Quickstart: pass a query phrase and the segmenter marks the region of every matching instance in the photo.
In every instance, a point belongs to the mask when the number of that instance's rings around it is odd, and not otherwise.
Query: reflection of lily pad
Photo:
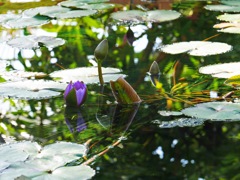
[[[87,149],[84,145],[66,142],[60,142],[53,144],[48,145],[43,148],[36,143],[32,142],[22,142],[11,144],[6,144],[0,147],[0,152],[5,152],[0,154],[0,158],[3,163],[5,163],[6,168],[2,168],[0,175],[0,179],[6,180],[11,179],[15,179],[24,175],[25,179],[47,179],[51,180],[56,179],[88,179],[92,177],[96,172],[88,166],[84,165],[72,166],[65,166],[66,164],[78,159],[82,158],[85,153]],[[12,153],[10,152],[15,152],[12,158],[8,156]],[[8,159],[12,159],[14,161],[9,162]],[[20,158],[13,159],[18,156]],[[22,155],[22,157],[19,156]]]
[[[173,54],[187,53],[193,56],[203,56],[214,55],[224,53],[230,51],[232,48],[232,46],[225,43],[215,42],[197,41],[192,41],[188,42],[181,42],[168,45],[162,47],[161,50],[166,53]]]
[[[52,81],[36,80],[27,80],[23,81],[11,82],[1,83],[0,86],[0,97],[10,97],[20,99],[46,99],[57,96],[61,94],[62,93],[58,91],[62,91],[66,88],[66,84]]]
[[[56,14],[55,17],[57,18],[61,18],[59,19],[64,18],[78,18],[92,15],[98,12],[94,10],[72,10],[74,11],[69,11],[65,13]]]
[[[240,62],[233,62],[231,63],[226,63],[210,65],[201,67],[199,70],[200,73],[205,74],[209,74],[213,76],[213,77],[224,78],[230,78],[232,76],[240,74]]]
[[[68,69],[64,70],[56,71],[50,74],[51,77],[56,78],[60,78],[60,81],[63,82],[77,81],[78,80],[82,81],[87,84],[96,83],[98,83],[99,82],[98,71],[97,67],[81,67],[83,68]],[[106,68],[102,67],[102,70],[104,82],[108,82],[111,80],[115,80],[122,76],[126,76],[127,75],[121,74],[121,70],[116,68]]]
[[[111,14],[111,17],[116,20],[123,22],[133,22],[137,23],[144,22],[161,22],[170,21],[179,18],[181,14],[175,11],[171,10],[154,10],[145,12],[138,10],[130,10],[126,11],[119,11]]]
[[[161,128],[165,128],[182,127],[194,127],[198,126],[203,125],[204,121],[205,121],[204,119],[196,118],[180,118],[180,119],[169,121],[161,121],[155,120],[154,122],[155,124],[159,124],[159,127]]]
[[[204,103],[198,104],[195,106],[183,109],[182,112],[184,115],[193,117],[206,119],[213,120],[240,120],[240,103],[221,102],[207,102],[209,103]]]
[[[18,37],[7,41],[7,44],[15,48],[24,49],[34,49],[42,47],[40,46],[45,46],[49,48],[53,48],[64,44],[65,42],[66,41],[60,38],[58,38],[47,36],[38,36],[30,35],[28,36]]]
[[[3,24],[4,27],[8,28],[12,28],[16,29],[18,28],[22,28],[34,26],[39,26],[45,24],[49,22],[49,18],[48,17],[40,16],[36,16],[32,17],[23,17],[15,19],[10,20]]]

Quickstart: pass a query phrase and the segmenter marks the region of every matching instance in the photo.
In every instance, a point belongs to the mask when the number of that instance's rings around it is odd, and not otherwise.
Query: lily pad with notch
[[[204,74],[208,74],[214,77],[221,78],[229,78],[236,75],[240,74],[240,62],[234,62],[230,63],[223,63],[210,65],[201,67],[199,70],[200,73]]]
[[[240,103],[222,102],[209,102],[207,103],[203,103],[195,105],[195,106],[183,109],[182,112],[184,115],[193,117],[198,118],[215,121],[232,121],[232,120],[236,121],[236,120],[240,121]]]
[[[84,82],[85,84],[89,84],[98,83],[99,81],[98,72],[98,68],[96,67],[79,67],[81,68],[68,69],[64,70],[56,71],[50,74],[51,77],[62,82],[66,82],[75,81],[79,80]],[[126,75],[121,73],[121,70],[116,68],[104,67],[102,67],[102,70],[104,82],[110,82],[110,80],[115,80],[119,78],[120,77],[125,77]]]
[[[0,97],[5,98],[10,97],[8,98],[24,99],[28,100],[33,99],[48,99],[52,97],[55,97],[60,95],[62,91],[64,91],[67,85],[68,84],[51,81],[37,80],[26,80],[24,81],[11,82],[1,83],[0,86]]]
[[[65,42],[66,41],[61,38],[57,38],[48,36],[40,36],[31,35],[27,36],[19,37],[7,41],[7,44],[11,46],[12,47],[22,49],[36,49],[42,47],[40,46],[45,46],[49,48],[52,48],[63,45]]]
[[[160,47],[161,51],[165,52],[166,53],[173,54],[188,53],[189,55],[196,56],[206,56],[220,54],[225,53],[231,50],[232,50],[232,46],[225,43],[216,42],[202,41],[191,41],[189,42],[181,42],[163,46],[164,47]]]

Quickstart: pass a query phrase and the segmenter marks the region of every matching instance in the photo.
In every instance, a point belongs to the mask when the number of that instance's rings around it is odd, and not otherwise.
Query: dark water
[[[81,18],[70,20],[55,20],[48,24],[38,27],[31,27],[15,30],[1,28],[1,38],[12,37],[31,34],[44,35],[54,34],[66,40],[66,44],[52,49],[42,48],[36,51],[26,50],[18,51],[2,45],[0,58],[9,62],[8,70],[22,70],[49,73],[63,68],[67,69],[91,66],[91,60],[95,48],[101,40],[107,38],[109,43],[109,54],[103,63],[103,67],[113,67],[122,69],[127,76],[125,79],[132,85],[143,101],[139,106],[124,106],[116,104],[108,83],[104,84],[104,90],[97,84],[88,84],[88,98],[84,106],[77,110],[66,109],[62,95],[52,99],[35,101],[29,100],[1,99],[1,112],[0,131],[3,138],[8,142],[15,140],[34,140],[44,145],[60,141],[67,141],[79,143],[84,143],[91,139],[88,158],[108,148],[108,152],[97,158],[89,165],[96,171],[96,175],[91,179],[188,179],[240,179],[239,169],[240,165],[239,151],[240,145],[239,120],[213,121],[209,119],[199,120],[195,123],[183,123],[174,127],[161,127],[164,122],[176,121],[180,118],[192,118],[183,115],[179,116],[166,116],[160,115],[159,111],[179,111],[194,104],[211,101],[209,91],[216,91],[221,96],[233,90],[235,94],[227,100],[232,101],[238,97],[239,93],[233,88],[223,84],[224,80],[198,73],[199,68],[206,65],[239,61],[239,44],[240,36],[236,34],[220,33],[212,26],[220,21],[215,17],[224,13],[205,10],[204,6],[212,3],[208,1],[184,2],[177,2],[143,3],[142,7],[152,9],[160,7],[167,7],[182,13],[181,17],[173,21],[159,23],[145,23],[131,27],[136,39],[131,47],[124,39],[128,26],[114,24],[109,18],[110,14],[117,9],[107,11],[99,16]],[[186,54],[170,55],[160,51],[159,46],[176,42],[189,41],[201,41],[210,37],[210,41],[222,42],[232,45],[233,50],[224,54],[200,57]],[[147,73],[153,61],[157,62],[161,72],[160,81],[165,92],[170,92],[175,83],[187,83],[186,88],[180,89],[173,94],[163,95],[158,88],[153,86]],[[1,2],[0,11],[3,15],[8,12],[18,13],[25,9],[41,6],[54,5],[61,1],[43,1],[38,2],[20,3]],[[136,3],[131,8],[136,9]],[[113,144],[122,139],[117,145]],[[129,8],[128,3],[125,8]],[[71,120],[74,115],[75,119]]]

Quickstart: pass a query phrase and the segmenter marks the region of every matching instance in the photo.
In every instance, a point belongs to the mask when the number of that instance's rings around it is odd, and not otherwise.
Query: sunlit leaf
[[[36,16],[32,17],[23,17],[15,19],[10,20],[3,24],[3,26],[7,28],[11,28],[15,29],[28,27],[35,26],[39,26],[45,24],[47,24],[48,23],[50,19],[48,17],[40,16]]]
[[[144,12],[139,10],[130,10],[126,11],[120,11],[112,13],[111,16],[113,19],[124,22],[133,22],[137,23],[144,22],[161,22],[170,21],[179,18],[181,14],[175,11],[169,10],[156,10]]]
[[[240,2],[237,0],[221,0],[220,2],[227,5],[236,6],[240,6]]]
[[[129,104],[138,103],[142,101],[136,92],[132,87],[126,80],[121,77],[114,81],[110,81],[111,88],[114,96],[117,102],[121,104]]]
[[[74,11],[69,11],[64,13],[60,13],[55,15],[56,18],[61,18],[59,19],[68,18],[79,18],[92,15],[98,12],[94,10],[72,10]]]
[[[183,109],[182,112],[184,115],[192,117],[201,118],[211,120],[217,120],[221,121],[228,120],[240,120],[240,103],[222,102],[207,102],[209,103],[204,103],[198,104],[195,106]]]
[[[214,55],[228,52],[229,51],[232,49],[232,46],[225,43],[216,42],[202,41],[191,41],[189,42],[183,42],[175,43],[170,45],[166,45],[162,47],[161,48],[162,51],[166,53],[173,54],[187,53],[193,56],[203,56]]]
[[[97,10],[104,10],[113,8],[116,6],[113,4],[102,3],[100,4],[88,4],[80,6],[77,7],[83,9],[87,9],[92,10],[90,9]]]
[[[7,22],[7,21],[14,20],[21,18],[21,15],[13,14],[0,14],[0,24],[3,24]]]
[[[50,74],[51,77],[54,78],[61,78],[58,80],[62,82],[79,81],[77,80],[82,81],[86,84],[98,83],[99,81],[98,72],[98,68],[96,67],[83,67],[79,68],[69,69],[64,70],[56,71]],[[102,67],[102,70],[104,82],[108,82],[111,80],[115,80],[120,77],[122,76],[124,77],[127,75],[121,74],[121,70],[116,68]]]
[[[240,22],[240,14],[225,14],[217,16],[217,19],[224,21],[232,22],[236,22],[234,23],[239,22]]]
[[[158,111],[159,114],[163,116],[178,116],[182,115],[182,112],[174,111]]]
[[[240,74],[240,62],[233,62],[231,63],[225,63],[210,65],[201,67],[199,70],[200,73],[204,74],[208,74],[214,76],[212,77],[225,78],[230,78],[232,76]]]
[[[229,78],[224,82],[226,85],[233,86],[235,88],[239,89],[240,87],[240,74],[238,75],[236,75]]]
[[[58,4],[58,5],[66,7],[77,8],[81,8],[81,6],[88,4],[95,4],[96,2],[96,5],[106,2],[110,1],[108,0],[69,0],[61,2]]]
[[[1,83],[0,86],[0,97],[6,98],[7,97],[21,99],[46,99],[57,96],[61,94],[62,93],[58,91],[62,91],[66,88],[66,84],[52,81],[36,80],[27,80],[23,81],[11,82]]]
[[[240,27],[228,27],[230,28],[226,28],[224,29],[218,30],[218,32],[229,33],[236,34],[240,34]]]
[[[25,10],[23,13],[25,16],[33,17],[37,15],[42,15],[52,17],[54,17],[55,14],[63,13],[67,12],[71,10],[70,8],[67,8],[59,6],[45,6],[41,7],[38,7],[30,9]]]
[[[240,12],[240,6],[236,6],[224,5],[206,5],[204,8],[211,11],[215,11],[226,12]]]
[[[30,35],[28,36],[18,37],[7,41],[7,44],[15,48],[24,49],[34,49],[42,47],[40,46],[45,46],[49,48],[53,48],[64,44],[65,42],[66,41],[60,38],[58,38],[47,36],[40,36]]]

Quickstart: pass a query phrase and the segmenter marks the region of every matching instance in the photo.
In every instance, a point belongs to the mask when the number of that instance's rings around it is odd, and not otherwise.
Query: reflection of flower
[[[68,86],[66,88],[64,94],[64,98],[68,106],[81,106],[84,102],[86,98],[87,94],[87,89],[86,85],[83,82],[77,81],[74,83],[70,82]]]
[[[87,127],[86,123],[85,122],[81,113],[79,111],[77,114],[77,118],[75,115],[71,118],[67,118],[67,114],[65,117],[65,120],[67,125],[69,129],[72,133],[75,131],[74,125],[76,122],[77,127],[76,125],[76,131],[79,132],[80,132],[86,129]]]

